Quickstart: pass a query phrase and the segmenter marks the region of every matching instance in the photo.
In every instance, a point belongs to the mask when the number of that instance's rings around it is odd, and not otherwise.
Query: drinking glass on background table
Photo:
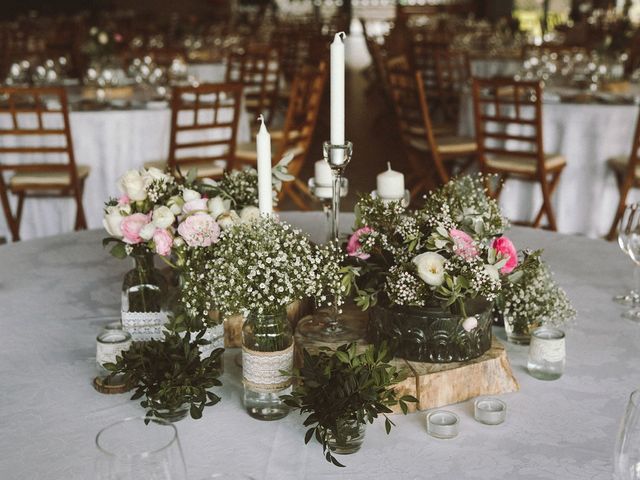
[[[96,437],[96,443],[99,453],[95,463],[97,480],[187,480],[186,469],[175,425],[160,419],[151,419],[143,417],[132,417],[117,422],[101,430]]]
[[[640,480],[640,390],[636,390],[631,395],[623,418],[620,427],[616,443],[614,454],[614,468],[616,480]]]
[[[628,206],[623,215],[620,226],[619,231],[623,232],[622,234],[626,236],[627,248],[627,253],[636,264],[636,269],[640,267],[640,204],[636,203]],[[621,315],[625,318],[636,322],[640,322],[640,308],[636,302],[630,309]],[[640,292],[640,286],[637,282],[635,288],[636,292]],[[640,277],[636,275],[636,280]]]
[[[620,248],[625,254],[629,255],[628,248],[628,236],[626,227],[632,219],[638,212],[638,204],[630,204],[625,210],[619,224],[617,241]],[[640,301],[640,295],[637,287],[640,283],[640,268],[634,268],[634,288],[623,294],[614,295],[613,300],[617,303],[624,305],[629,305]]]

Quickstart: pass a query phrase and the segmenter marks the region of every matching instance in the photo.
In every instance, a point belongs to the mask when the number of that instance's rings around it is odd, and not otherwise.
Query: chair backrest
[[[231,170],[234,166],[238,124],[243,91],[243,86],[238,83],[221,83],[219,84],[203,84],[198,86],[178,87],[174,88],[172,98],[172,111],[170,144],[168,164],[171,171],[223,159],[227,162],[226,169]]]
[[[297,176],[302,168],[308,152],[317,121],[328,72],[326,63],[322,62],[318,67],[305,67],[295,76],[291,86],[288,107],[283,130],[283,137],[274,161],[278,161],[290,151],[295,156],[289,166],[289,173]]]
[[[232,52],[228,55],[225,82],[239,82],[244,86],[245,102],[246,110],[256,117],[262,113],[268,121],[273,118],[274,111],[277,105],[280,74],[280,63],[278,50],[274,47],[261,45],[250,45],[241,51]]]
[[[443,49],[439,49],[434,52],[435,57],[436,77],[437,88],[436,89],[437,95],[442,106],[443,113],[447,122],[457,124],[458,120],[461,98],[465,89],[469,84],[471,76],[469,59],[467,53],[461,50]]]
[[[476,135],[481,165],[485,163],[487,156],[504,156],[517,159],[529,160],[534,159],[537,163],[539,173],[545,173],[542,127],[542,87],[538,81],[518,81],[508,78],[480,79],[474,78],[472,86]]]
[[[437,140],[434,134],[421,72],[415,72],[405,63],[398,62],[388,66],[388,74],[391,93],[399,129],[405,150],[410,157],[417,153],[420,158],[426,154],[430,156],[436,168],[438,175],[442,181],[448,181],[448,173],[438,152]]]
[[[640,113],[639,113],[637,121],[631,150],[628,163],[626,175],[627,179],[634,179],[638,176],[636,174],[637,168],[640,164]]]
[[[73,185],[78,185],[68,112],[68,107],[66,91],[61,87],[0,87],[0,171],[31,172],[53,171],[68,172]]]

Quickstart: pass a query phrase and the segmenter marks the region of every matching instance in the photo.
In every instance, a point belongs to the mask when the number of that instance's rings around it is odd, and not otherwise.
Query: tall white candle
[[[332,145],[343,145],[345,142],[345,51],[344,40],[346,36],[344,32],[339,32],[335,36],[330,48],[330,115],[331,122],[330,129],[330,140]]]
[[[259,209],[261,214],[271,214],[273,210],[272,187],[271,143],[271,139],[265,125],[263,116],[261,114],[259,117],[261,124],[256,137],[257,153],[258,189]]]
[[[392,170],[389,162],[388,164],[388,170],[377,175],[377,196],[383,199],[400,199],[404,197],[405,190],[404,177],[402,173]]]

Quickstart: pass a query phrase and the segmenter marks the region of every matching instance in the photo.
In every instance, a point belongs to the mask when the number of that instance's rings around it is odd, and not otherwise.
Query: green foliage
[[[123,374],[125,381],[136,388],[131,400],[142,399],[141,406],[146,409],[148,415],[163,418],[170,417],[185,404],[189,404],[191,417],[197,419],[201,417],[204,407],[215,405],[221,399],[209,389],[222,385],[218,378],[220,374],[219,366],[223,349],[216,349],[207,358],[201,359],[199,347],[210,343],[202,338],[204,329],[191,341],[188,334],[183,337],[176,333],[166,331],[164,339],[133,343],[130,349],[118,356],[115,363],[108,363],[104,365],[113,374]]]
[[[328,461],[338,466],[343,466],[333,456],[328,443],[330,434],[338,440],[344,441],[339,425],[355,421],[358,425],[372,422],[380,415],[385,416],[385,427],[388,434],[393,423],[386,415],[393,412],[390,407],[398,404],[405,415],[408,410],[407,402],[418,402],[413,396],[403,396],[399,398],[391,387],[405,378],[404,374],[389,363],[393,356],[384,344],[378,348],[371,346],[359,354],[355,342],[347,345],[343,345],[334,350],[324,347],[315,355],[304,350],[303,366],[299,369],[294,369],[293,377],[300,381],[291,394],[282,397],[285,403],[295,409],[299,409],[301,414],[309,413],[304,422],[304,427],[310,427],[305,436],[305,444],[315,437],[322,444],[325,457]]]

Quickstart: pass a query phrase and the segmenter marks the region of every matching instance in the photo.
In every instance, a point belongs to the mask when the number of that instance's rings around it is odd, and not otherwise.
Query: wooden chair
[[[228,57],[225,82],[239,82],[244,86],[245,108],[254,118],[263,113],[266,121],[270,121],[273,117],[277,107],[280,75],[280,64],[278,50],[270,46],[256,45],[250,45],[244,51],[231,52]]]
[[[481,168],[484,174],[496,174],[499,178],[499,183],[493,195],[497,198],[501,192],[503,184],[509,177],[539,183],[542,191],[543,203],[533,222],[527,224],[539,228],[543,215],[546,215],[549,229],[558,230],[551,202],[551,198],[566,164],[564,157],[558,154],[548,154],[544,152],[542,124],[542,89],[539,82],[522,82],[504,78],[473,79],[473,97],[476,137],[479,149]]]
[[[59,87],[30,88],[26,87],[14,88],[5,87],[0,89],[0,118],[4,117],[8,121],[0,123],[0,166],[0,198],[13,241],[20,241],[19,231],[25,199],[29,197],[59,197],[74,198],[76,205],[75,230],[86,229],[87,225],[82,201],[84,184],[90,170],[88,166],[76,165],[69,122],[67,98],[65,90]],[[8,193],[17,196],[17,212],[13,215]],[[67,156],[63,163],[58,158]],[[43,143],[43,139],[51,140]],[[9,178],[4,177],[9,172]],[[58,146],[51,146],[53,142]]]
[[[216,178],[221,176],[225,170],[234,169],[236,157],[235,152],[237,140],[237,133],[243,90],[242,85],[237,83],[221,83],[219,84],[203,84],[196,87],[191,86],[174,88],[171,103],[172,111],[169,153],[167,162],[146,162],[145,167],[168,168],[171,172],[179,171],[185,175],[187,169],[196,168],[198,177]]]
[[[295,77],[292,84],[290,97],[283,130],[271,132],[272,142],[272,157],[274,164],[288,154],[293,153],[294,157],[287,170],[296,178],[291,182],[285,183],[280,194],[280,200],[288,196],[301,210],[309,210],[309,202],[311,196],[306,185],[299,177],[308,153],[317,120],[328,72],[325,63],[321,63],[319,67],[307,67],[301,70]],[[249,144],[239,145],[236,153],[239,161],[255,165],[256,161],[256,147],[254,142]]]
[[[630,155],[626,156],[614,157],[607,160],[607,164],[611,168],[615,175],[620,194],[620,198],[611,227],[607,236],[607,240],[614,240],[617,235],[617,228],[626,206],[626,198],[631,188],[640,188],[640,114],[637,121]]]
[[[413,72],[407,65],[397,64],[388,68],[390,87],[399,129],[405,150],[413,169],[412,179],[415,179],[411,188],[412,198],[425,189],[446,183],[453,174],[465,170],[477,157],[477,145],[473,139],[451,135],[439,135],[440,131],[435,130],[428,106],[424,83],[421,72]],[[453,160],[464,160],[461,164]]]

